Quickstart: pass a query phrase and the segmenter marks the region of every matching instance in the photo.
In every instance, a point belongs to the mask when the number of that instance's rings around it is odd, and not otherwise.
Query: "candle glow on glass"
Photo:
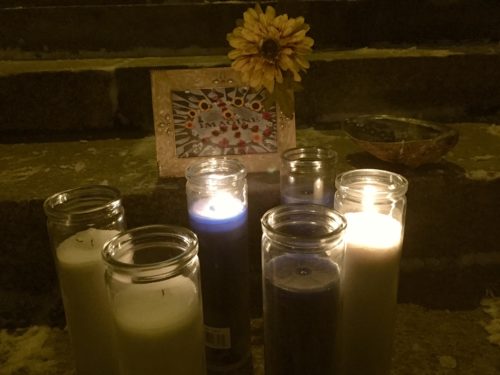
[[[385,251],[397,250],[401,244],[402,236],[402,226],[400,222],[388,215],[377,212],[377,208],[375,202],[378,189],[372,185],[363,186],[362,205],[362,212],[346,213],[345,215],[349,224],[346,233],[346,240],[352,247],[362,248],[366,251],[374,250]]]
[[[314,198],[312,198],[316,201],[321,201],[323,198],[324,190],[324,186],[323,179],[319,177],[315,180],[314,184],[313,193]]]
[[[374,211],[375,207],[375,198],[377,191],[376,187],[372,185],[368,185],[363,187],[362,202],[362,211],[365,212]]]
[[[390,251],[397,250],[401,243],[401,238],[402,226],[398,221],[387,215],[369,211],[367,212],[349,213],[345,214],[348,223],[348,227],[346,231],[346,236],[347,242],[351,247],[362,248],[366,251]]]

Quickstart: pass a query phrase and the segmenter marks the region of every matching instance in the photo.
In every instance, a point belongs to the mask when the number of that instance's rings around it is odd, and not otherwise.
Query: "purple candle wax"
[[[196,201],[189,209],[189,217],[192,230],[197,234],[199,241],[199,253],[204,316],[206,334],[207,360],[210,366],[214,367],[240,363],[246,360],[249,352],[250,338],[249,291],[249,275],[247,229],[247,207],[240,201],[229,196],[229,199],[219,200],[209,198]]]
[[[339,273],[338,266],[329,259],[315,254],[287,254],[275,258],[266,264],[264,293],[265,349],[265,371],[267,375],[301,375],[306,374],[313,375],[334,374],[336,366],[335,355],[339,305]]]

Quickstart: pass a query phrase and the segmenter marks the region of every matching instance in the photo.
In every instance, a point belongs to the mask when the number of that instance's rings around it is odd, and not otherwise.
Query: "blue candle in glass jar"
[[[240,162],[230,159],[211,159],[189,167],[187,173],[188,182],[187,186],[188,208],[191,229],[197,234],[199,241],[199,252],[206,342],[207,364],[209,369],[216,370],[234,369],[243,366],[250,357],[249,259],[248,254],[246,173]]]

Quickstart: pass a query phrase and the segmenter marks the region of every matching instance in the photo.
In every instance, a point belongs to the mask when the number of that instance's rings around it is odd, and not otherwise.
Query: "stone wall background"
[[[226,34],[234,28],[235,22],[252,3],[247,1],[191,2],[137,1],[108,0],[103,2],[77,0],[11,1],[0,3],[0,136],[3,142],[31,141],[54,139],[74,139],[85,135],[103,139],[115,136],[138,137],[153,134],[149,69],[222,66],[228,66]],[[304,77],[304,90],[296,95],[297,127],[318,126],[335,127],[347,117],[373,113],[383,113],[441,121],[497,121],[500,115],[500,84],[498,66],[500,62],[500,3],[488,0],[350,1],[292,1],[262,2],[276,6],[278,12],[296,16],[303,15],[312,28],[309,33],[315,40],[312,67]]]

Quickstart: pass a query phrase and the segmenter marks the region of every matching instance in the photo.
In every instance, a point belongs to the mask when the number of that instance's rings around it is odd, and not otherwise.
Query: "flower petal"
[[[272,24],[273,21],[276,15],[275,9],[271,6],[267,6],[266,9],[265,14],[265,18],[268,24]]]
[[[244,12],[243,17],[245,23],[249,23],[254,22],[258,20],[259,16],[256,10],[252,8],[248,8],[247,11]]]
[[[276,84],[281,84],[285,81],[285,77],[300,82],[301,78],[300,73],[309,69],[310,65],[307,57],[312,51],[314,40],[306,35],[310,28],[305,22],[303,17],[289,18],[287,14],[276,15],[275,9],[269,5],[264,12],[258,2],[254,8],[249,8],[244,12],[243,17],[232,32],[226,36],[230,46],[235,48],[228,53],[228,58],[232,60],[232,68],[240,73],[242,82],[254,88],[265,88],[270,92],[279,89],[281,85],[276,88]],[[275,48],[270,50],[269,41],[275,42]]]
[[[242,31],[242,36],[247,40],[251,42],[257,43],[261,40],[261,36],[258,35],[253,31],[247,28],[244,28]]]
[[[296,56],[296,58],[295,60],[300,67],[304,70],[309,68],[310,66],[308,60],[301,56]]]

